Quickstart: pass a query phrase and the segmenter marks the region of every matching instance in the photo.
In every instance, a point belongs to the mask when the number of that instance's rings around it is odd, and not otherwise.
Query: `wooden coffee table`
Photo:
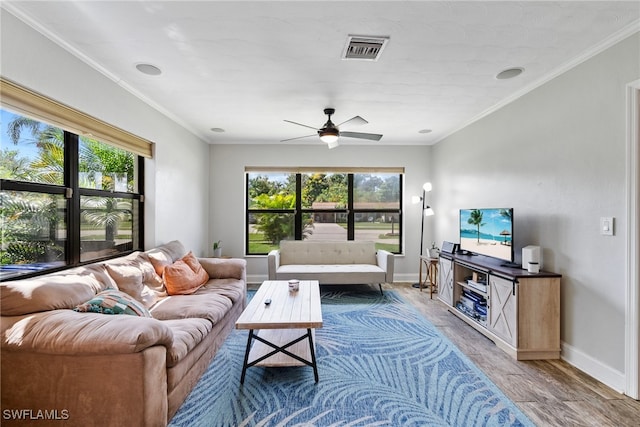
[[[318,375],[315,352],[314,329],[323,327],[318,281],[300,281],[299,290],[290,292],[287,281],[264,281],[244,311],[236,322],[236,329],[250,329],[244,359],[241,381],[243,384],[247,368],[254,366],[282,367],[289,366],[313,366],[315,382],[318,383]],[[270,304],[264,304],[270,298]]]

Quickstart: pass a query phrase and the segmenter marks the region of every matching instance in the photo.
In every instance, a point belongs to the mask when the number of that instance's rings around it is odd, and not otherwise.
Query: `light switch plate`
[[[600,220],[600,231],[602,235],[614,235],[614,217],[601,217]]]

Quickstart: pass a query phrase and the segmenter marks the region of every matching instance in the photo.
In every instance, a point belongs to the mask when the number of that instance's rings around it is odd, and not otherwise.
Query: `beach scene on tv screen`
[[[511,260],[512,248],[512,235],[513,231],[512,222],[512,210],[508,209],[464,209],[460,211],[460,248],[472,252],[506,260]]]

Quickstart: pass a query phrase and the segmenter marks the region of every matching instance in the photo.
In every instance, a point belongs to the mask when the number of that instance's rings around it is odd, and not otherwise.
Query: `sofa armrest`
[[[386,274],[385,281],[387,283],[393,283],[394,269],[394,262],[395,258],[394,254],[388,251],[380,249],[376,252],[377,265],[384,270]]]
[[[269,251],[267,259],[268,265],[268,280],[276,280],[276,272],[280,265],[280,251],[276,249]]]
[[[238,258],[211,258],[208,257],[204,258],[197,258],[211,279],[218,279],[231,278],[241,280],[246,283],[246,260]]]
[[[136,353],[153,346],[160,345],[169,348],[173,341],[173,334],[170,328],[157,319],[127,315],[108,315],[96,313],[80,313],[66,309],[62,309],[19,316],[1,317],[2,348],[18,352],[30,352],[50,354],[87,355]]]

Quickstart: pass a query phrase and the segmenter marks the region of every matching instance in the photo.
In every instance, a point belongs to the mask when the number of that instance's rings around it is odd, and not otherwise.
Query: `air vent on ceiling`
[[[360,60],[377,61],[389,39],[389,37],[368,36],[357,36],[349,35],[347,41],[345,48],[342,55],[342,59],[347,60]]]

